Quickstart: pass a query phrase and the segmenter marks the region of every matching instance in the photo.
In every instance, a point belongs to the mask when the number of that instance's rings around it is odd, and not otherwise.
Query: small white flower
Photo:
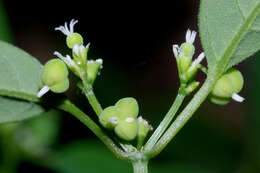
[[[191,31],[189,28],[186,33],[186,43],[193,44],[195,40],[196,36],[197,33],[195,31]]]
[[[37,97],[40,98],[41,97],[49,91],[51,89],[47,86],[43,86],[43,88],[37,93]]]
[[[188,72],[194,70],[192,69],[197,68],[197,65],[203,60],[205,56],[204,52],[202,52],[198,57],[198,58],[193,61],[190,68],[189,68]]]
[[[239,102],[243,102],[245,99],[236,93],[233,93],[232,95],[232,99],[235,101]]]
[[[74,61],[73,61],[69,55],[66,55],[66,57],[62,56],[59,52],[55,51],[54,54],[55,55],[59,58],[63,60],[67,65],[73,67],[73,68],[77,68],[77,66]]]
[[[84,45],[81,45],[75,44],[73,48],[73,52],[78,56],[80,56],[80,54],[84,49],[88,49],[90,47],[90,43],[88,43],[85,48]]]
[[[68,36],[74,33],[74,26],[77,22],[78,24],[78,21],[73,19],[70,21],[69,29],[66,21],[64,25],[65,26],[56,27],[55,30],[61,31],[61,32],[67,36]]]

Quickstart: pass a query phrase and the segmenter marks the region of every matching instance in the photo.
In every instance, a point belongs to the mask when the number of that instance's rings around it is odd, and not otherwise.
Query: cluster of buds
[[[193,56],[195,52],[195,48],[193,44],[195,40],[196,36],[196,32],[188,29],[186,33],[186,42],[182,43],[181,46],[175,45],[173,45],[173,52],[177,62],[178,71],[181,84],[186,86],[185,90],[186,94],[189,94],[198,87],[199,83],[199,82],[193,80],[195,76],[200,65],[200,63],[204,58],[205,56],[203,52],[198,56],[198,58],[193,61],[192,60]]]
[[[99,118],[100,123],[104,126],[103,127],[109,130],[114,130],[115,134],[120,138],[127,141],[131,141],[135,139],[136,138],[139,140],[144,140],[148,133],[152,129],[148,122],[141,117],[138,117],[139,111],[138,103],[137,102],[134,98],[128,97],[129,98],[124,98],[119,100],[114,106],[110,106],[105,109],[104,109]]]
[[[66,36],[66,43],[68,47],[72,50],[72,59],[70,55],[63,56],[63,55],[56,51],[55,50],[54,55],[61,59],[74,74],[87,80],[89,84],[93,85],[94,82],[96,78],[99,73],[99,71],[102,67],[103,61],[102,59],[92,60],[88,60],[88,53],[90,45],[90,43],[88,43],[85,47],[84,45],[84,41],[82,36],[78,33],[74,32],[74,28],[75,24],[79,21],[72,19],[68,27],[68,25],[66,21],[64,25],[65,26],[61,26],[54,29],[60,31]],[[57,75],[55,74],[59,74],[63,72],[58,70],[60,69],[59,68],[55,68],[45,67],[48,63],[47,61],[47,63],[44,67],[41,75],[41,79],[43,84],[42,88],[36,96],[40,97],[50,90],[56,93],[58,93],[65,92],[68,88],[69,83],[67,79],[66,82],[66,90],[64,86],[63,89],[56,90],[50,85],[54,85],[53,84],[49,85],[50,82],[46,82],[49,77],[52,81],[56,81],[54,79]],[[65,76],[69,75],[64,73]],[[51,73],[47,71],[52,71],[52,73]],[[46,77],[46,74],[48,74],[48,77]]]

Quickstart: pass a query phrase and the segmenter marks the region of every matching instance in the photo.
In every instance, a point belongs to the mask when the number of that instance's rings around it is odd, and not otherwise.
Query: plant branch
[[[179,131],[186,123],[192,116],[193,114],[207,97],[215,83],[216,79],[218,79],[218,74],[220,73],[216,71],[216,73],[209,75],[208,76],[205,82],[199,91],[196,93],[191,101],[171,125],[168,129],[156,144],[152,149],[152,150],[146,153],[149,158],[153,157],[159,154],[167,145]]]
[[[129,160],[126,153],[124,152],[118,147],[116,145],[103,131],[93,120],[78,108],[67,99],[66,99],[62,101],[57,107],[62,110],[70,113],[78,119],[90,129],[106,146],[119,158],[123,160]]]
[[[176,98],[168,112],[157,128],[149,139],[148,141],[145,145],[145,151],[150,151],[155,144],[165,131],[173,119],[175,115],[182,103],[185,97],[185,94],[183,94],[180,92],[179,92]]]

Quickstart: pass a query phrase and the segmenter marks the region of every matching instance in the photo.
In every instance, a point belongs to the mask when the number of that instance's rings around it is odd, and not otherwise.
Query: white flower
[[[67,36],[68,36],[74,33],[74,25],[79,21],[72,19],[70,22],[69,29],[66,21],[64,25],[65,26],[56,27],[55,30],[61,31],[61,32]]]
[[[78,56],[80,56],[80,53],[83,52],[84,49],[88,49],[90,47],[90,43],[88,43],[85,48],[84,45],[81,45],[75,44],[73,48],[73,52]]]
[[[186,43],[193,44],[195,40],[196,36],[197,33],[195,31],[191,31],[189,28],[186,33]]]

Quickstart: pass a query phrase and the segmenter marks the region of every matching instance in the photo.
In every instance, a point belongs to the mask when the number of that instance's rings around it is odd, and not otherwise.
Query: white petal
[[[186,33],[186,42],[189,43],[190,42],[191,34],[191,30],[189,28]]]
[[[194,31],[193,30],[190,38],[190,42],[188,43],[193,44],[194,43],[196,36],[197,33]]]
[[[232,99],[235,101],[239,102],[243,102],[245,99],[236,93],[233,93],[232,95]]]
[[[172,47],[175,58],[177,58],[179,55],[179,46],[177,45],[173,45]]]
[[[48,86],[44,86],[37,94],[37,97],[40,98],[41,97],[48,92],[50,88]]]

